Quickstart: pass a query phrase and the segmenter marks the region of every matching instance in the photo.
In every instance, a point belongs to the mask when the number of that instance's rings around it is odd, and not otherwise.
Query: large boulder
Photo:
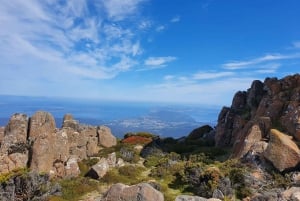
[[[294,168],[299,164],[300,160],[300,151],[297,145],[292,141],[292,137],[285,134],[275,129],[271,129],[270,134],[270,140],[266,149],[264,153],[264,157],[267,159],[280,171],[290,170]]]
[[[90,177],[94,179],[98,179],[103,177],[108,171],[110,167],[108,162],[106,158],[101,158],[99,162],[96,164],[92,166],[92,167],[86,175],[86,176]]]
[[[115,136],[112,135],[110,128],[109,128],[105,126],[99,126],[97,130],[98,136],[98,144],[106,148],[114,146],[117,144],[117,140]]]
[[[261,140],[262,136],[261,129],[260,131],[259,125],[255,124],[249,125],[244,128],[247,128],[241,131],[248,130],[244,133],[246,133],[246,135],[241,137],[243,138],[238,141],[237,141],[234,147],[234,150],[232,154],[235,157],[240,158],[244,156],[250,149],[255,143]]]
[[[126,201],[163,201],[164,197],[162,193],[153,188],[150,184],[144,183],[136,184],[138,185],[129,186],[119,183],[111,186],[109,190],[105,193],[104,200],[107,201],[115,201],[119,200]]]
[[[233,151],[232,156],[237,158],[241,158],[250,151],[253,151],[257,153],[262,153],[260,144],[264,144],[265,139],[269,138],[269,132],[271,128],[271,121],[269,117],[261,117],[254,120],[250,121],[245,125],[243,129],[240,130],[239,134],[238,134],[233,147]]]

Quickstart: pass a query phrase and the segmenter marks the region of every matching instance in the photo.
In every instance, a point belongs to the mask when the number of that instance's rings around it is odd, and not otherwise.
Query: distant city
[[[141,131],[148,132],[165,137],[172,137],[177,138],[188,135],[192,130],[205,124],[215,126],[220,108],[220,107],[205,106],[197,105],[169,105],[165,103],[141,103],[123,102],[93,101],[69,99],[37,97],[9,96],[0,96],[0,126],[5,126],[13,113],[23,113],[28,115],[29,117],[37,111],[42,110],[50,112],[55,117],[56,121],[57,127],[61,126],[63,115],[70,112],[76,120],[83,124],[100,125],[106,125],[110,127],[115,136],[120,137],[129,132],[139,132]]]

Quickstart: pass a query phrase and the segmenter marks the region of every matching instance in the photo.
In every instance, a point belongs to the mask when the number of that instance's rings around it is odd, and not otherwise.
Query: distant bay
[[[41,110],[50,112],[56,120],[57,127],[61,126],[63,116],[67,113],[71,113],[75,119],[80,121],[80,123],[94,125],[105,125],[109,126],[117,137],[123,137],[124,133],[143,131],[149,132],[166,137],[174,137],[176,138],[187,135],[194,129],[202,125],[207,124],[215,126],[220,107],[183,104],[150,103],[113,101],[99,101],[93,100],[40,97],[18,96],[12,96],[0,95],[0,126],[6,125],[11,115],[15,113],[23,113],[31,116],[37,111]]]

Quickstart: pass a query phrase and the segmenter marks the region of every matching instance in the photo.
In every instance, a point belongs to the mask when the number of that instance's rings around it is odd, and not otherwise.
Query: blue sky
[[[299,72],[300,62],[300,0],[187,0],[30,0],[0,0],[0,94],[44,96],[130,101],[145,101],[193,103],[208,105],[229,105],[235,92],[239,90],[245,90],[250,87],[252,80],[258,79],[262,80],[266,77],[281,77]]]

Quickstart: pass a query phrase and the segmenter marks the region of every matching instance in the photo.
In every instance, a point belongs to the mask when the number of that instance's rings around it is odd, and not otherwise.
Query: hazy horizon
[[[163,136],[181,137],[187,135],[193,130],[201,125],[208,124],[212,126],[216,126],[217,117],[221,107],[211,107],[179,104],[170,104],[126,102],[95,101],[83,100],[39,97],[19,96],[6,96],[0,95],[0,126],[6,126],[11,116],[16,113],[26,114],[30,118],[36,111],[45,111],[51,113],[56,120],[56,127],[61,127],[63,120],[63,116],[68,113],[73,115],[74,119],[78,120],[82,124],[87,124],[95,126],[104,125],[110,127],[116,136],[121,137],[128,132],[137,132],[144,131],[149,132]]]

